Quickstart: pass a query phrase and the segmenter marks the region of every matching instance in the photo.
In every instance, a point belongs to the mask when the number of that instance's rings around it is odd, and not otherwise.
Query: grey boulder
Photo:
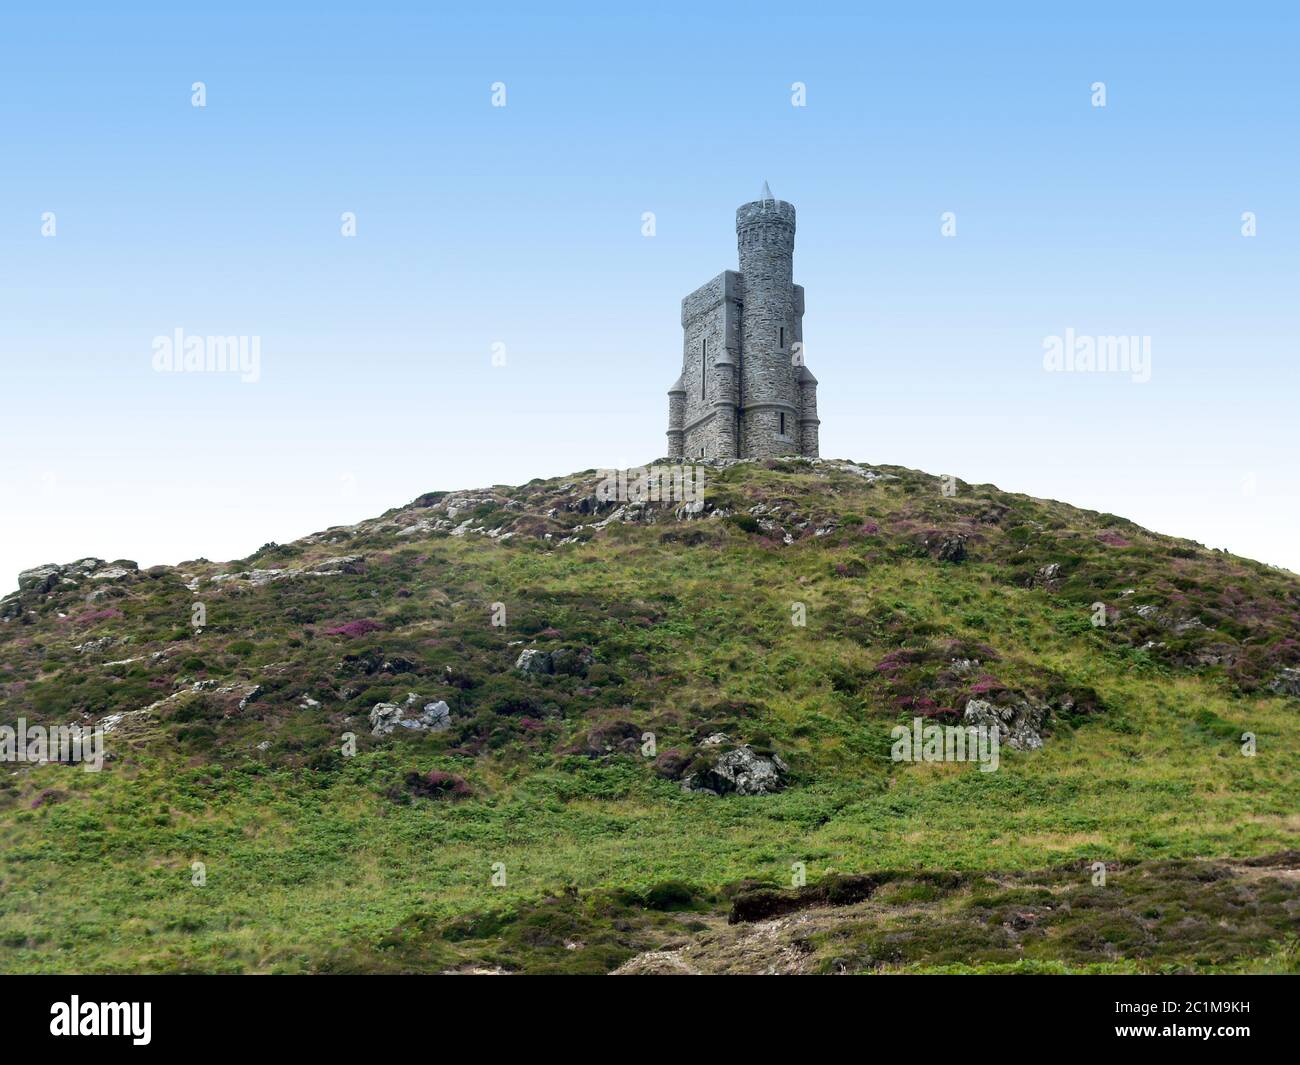
[[[444,700],[422,703],[421,697],[414,693],[409,693],[403,704],[381,702],[376,704],[369,714],[369,720],[372,726],[372,735],[388,735],[400,728],[416,731],[444,731],[451,726],[450,709]]]
[[[936,556],[939,560],[958,563],[967,559],[967,536],[960,534],[945,538],[939,545]]]
[[[519,654],[514,667],[517,671],[527,674],[545,675],[555,672],[551,653],[538,649],[526,649]]]
[[[788,766],[778,755],[762,756],[746,744],[725,752],[706,771],[690,774],[682,780],[683,790],[707,792],[717,795],[735,794],[745,796],[770,794],[784,789]]]
[[[1048,715],[1048,707],[1021,697],[1016,697],[1006,704],[995,704],[985,700],[973,699],[968,700],[963,717],[966,724],[984,727],[990,730],[997,729],[999,742],[1017,750],[1034,750],[1043,747],[1042,731]]]
[[[18,576],[18,585],[20,591],[38,594],[46,594],[55,587],[64,570],[61,566],[54,564],[48,564],[21,571]]]
[[[1293,696],[1300,696],[1300,668],[1283,668],[1280,672],[1268,685],[1269,689],[1277,694]]]

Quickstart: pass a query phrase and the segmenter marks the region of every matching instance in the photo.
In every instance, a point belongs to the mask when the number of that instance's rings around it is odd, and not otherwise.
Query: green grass
[[[198,562],[139,578],[90,608],[78,589],[24,602],[31,615],[0,626],[0,720],[67,721],[138,709],[198,679],[239,690],[188,693],[110,739],[114,758],[99,775],[64,766],[0,766],[0,969],[11,972],[423,970],[474,963],[537,971],[603,971],[688,929],[695,909],[717,913],[740,881],[786,885],[797,861],[813,882],[831,873],[914,870],[1016,873],[1081,862],[1247,857],[1295,847],[1300,713],[1266,685],[1297,635],[1298,582],[1292,575],[1153,535],[1112,517],[966,485],[948,499],[924,475],[893,468],[885,482],[779,462],[712,471],[708,499],[744,519],[615,523],[595,532],[557,480],[500,490],[452,519],[521,530],[514,540],[395,534],[394,524],[435,512],[409,507],[322,541],[262,549],[257,566],[302,566],[321,556],[365,554],[365,573],[187,590],[181,576],[248,569]],[[887,734],[916,697],[947,707],[965,691],[944,657],[950,647],[983,648],[981,668],[1013,691],[1093,693],[1097,712],[1056,718],[1041,752],[1004,751],[996,774],[967,765],[892,765]],[[584,744],[591,730],[618,721],[655,734],[658,750],[687,749],[712,730],[780,752],[792,767],[792,787],[778,795],[723,799],[684,793],[638,754],[592,754]],[[1053,939],[1027,960],[984,952],[978,928],[957,917],[905,967],[1089,966],[1087,944]],[[444,735],[371,738],[366,716],[372,704],[412,692],[449,701],[455,724]],[[521,647],[591,646],[597,662],[585,675],[522,677],[510,669]],[[1208,960],[1171,955],[1170,965],[1287,967],[1295,947],[1261,931]],[[454,803],[404,795],[405,774],[434,768],[464,776],[473,797]],[[785,500],[808,525],[789,546],[763,529],[747,508]],[[970,535],[968,560],[938,563],[921,543],[934,528]],[[1203,626],[1176,636],[1131,612],[1146,601]],[[668,883],[688,885],[686,915],[645,903]],[[332,625],[369,618],[382,628],[353,639],[324,634]],[[899,648],[918,652],[916,664],[889,676],[875,667]],[[1093,628],[1090,605],[1099,599],[1122,612],[1116,624]],[[194,599],[206,602],[209,625],[197,636],[186,627]],[[106,635],[119,641],[99,655],[77,654],[73,645]],[[1063,562],[1055,585],[1028,587],[1037,568]],[[80,624],[79,613],[109,605],[123,615]],[[852,522],[821,538],[812,529],[845,514]],[[1195,656],[1226,646],[1233,660],[1208,664]],[[1113,528],[1134,546],[1112,547],[1096,537]],[[937,904],[923,885],[899,904]],[[356,733],[357,756],[339,754],[344,732]],[[234,704],[255,683],[264,690],[240,712]],[[495,602],[506,604],[506,627],[489,624]],[[1256,735],[1256,756],[1241,754],[1241,733]],[[190,883],[194,861],[206,864],[205,886]],[[791,624],[793,604],[804,604],[806,626]],[[366,671],[400,658],[410,669]]]

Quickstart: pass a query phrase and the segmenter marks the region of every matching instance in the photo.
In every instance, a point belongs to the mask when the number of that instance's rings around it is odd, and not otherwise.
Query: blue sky
[[[11,586],[19,567],[92,555],[167,564],[198,556],[220,559],[378,513],[433,488],[471,487],[650,461],[665,451],[666,390],[680,371],[680,297],[735,262],[734,211],[767,181],[799,210],[795,278],[806,287],[805,344],[821,387],[822,455],[905,465],[1123,514],[1150,527],[1300,570],[1296,421],[1300,143],[1300,18],[1285,4],[1211,6],[1013,5],[673,5],[621,16],[598,4],[540,17],[524,6],[318,5],[277,13],[256,5],[53,5],[8,11],[0,40],[0,376],[7,444],[0,453],[0,584]],[[152,339],[180,327],[187,333],[261,337],[261,379],[153,372]],[[1151,337],[1151,379],[1043,371],[1043,341],[1065,333]],[[340,236],[342,212],[356,213],[357,237]],[[206,83],[207,107],[190,106],[193,82]],[[807,107],[791,106],[792,83],[807,85]],[[491,106],[492,83],[505,82],[507,107]],[[956,214],[956,236],[940,236],[943,212]],[[1095,81],[1106,83],[1106,107],[1091,106]],[[1257,216],[1257,236],[1240,234],[1245,211]],[[641,236],[645,211],[656,214],[656,236]]]

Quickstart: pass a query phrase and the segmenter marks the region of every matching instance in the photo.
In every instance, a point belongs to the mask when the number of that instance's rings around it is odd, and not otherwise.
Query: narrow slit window
[[[780,422],[780,434],[783,435],[785,434],[785,414],[781,412],[779,416]]]
[[[701,346],[701,399],[705,398],[706,394],[707,374],[707,339],[703,339]]]
[[[785,345],[784,338],[784,327],[779,327],[779,347],[783,350]]]

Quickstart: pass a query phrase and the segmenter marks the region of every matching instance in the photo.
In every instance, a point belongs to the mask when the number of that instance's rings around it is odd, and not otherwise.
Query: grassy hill
[[[0,969],[7,971],[646,971],[1089,970],[1296,971],[1300,897],[1300,580],[1293,574],[1144,530],[1121,518],[893,467],[791,460],[709,467],[703,509],[599,502],[596,471],[513,487],[429,494],[373,520],[262,549],[243,561],[149,568],[92,560],[29,572],[0,606],[0,723],[108,723],[108,760],[99,774],[66,765],[0,764]],[[967,764],[892,762],[890,729],[915,718],[956,724],[972,700],[1034,709],[1042,748],[1003,751],[996,773]],[[719,795],[683,789],[724,748],[785,764],[781,791]],[[377,703],[404,713],[444,701],[449,727],[371,733]],[[527,649],[546,670],[518,668]]]

